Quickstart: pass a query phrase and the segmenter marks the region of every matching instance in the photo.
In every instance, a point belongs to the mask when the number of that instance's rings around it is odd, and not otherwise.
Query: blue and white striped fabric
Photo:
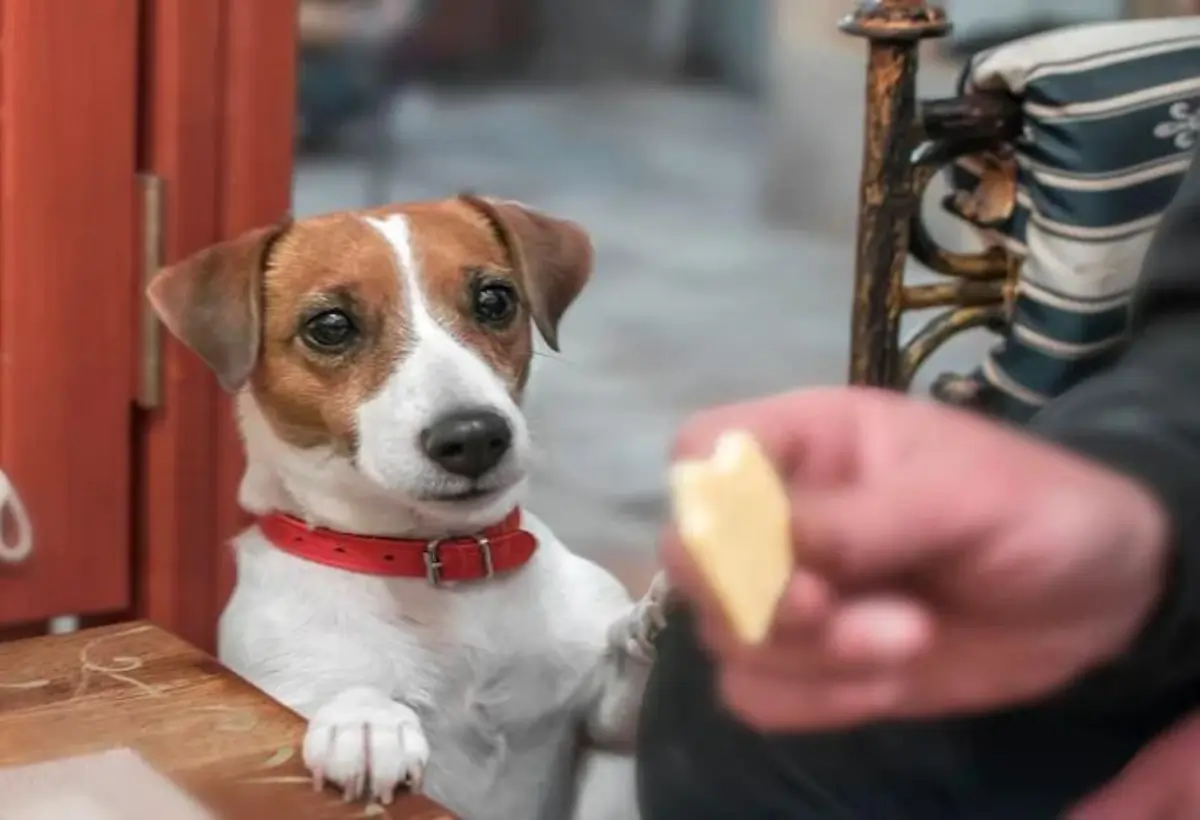
[[[988,241],[1001,242],[1023,258],[1011,329],[980,367],[990,411],[1014,421],[1025,421],[1041,406],[1087,376],[1109,365],[1121,349],[1127,328],[1130,296],[1154,227],[1179,186],[1200,133],[1200,17],[1076,26],[1020,40],[977,55],[964,73],[961,90],[1005,90],[1021,100],[1025,127],[1016,144],[1017,206],[1004,224],[980,227]],[[956,164],[951,174],[954,188],[970,192],[978,183],[982,158],[969,156]]]

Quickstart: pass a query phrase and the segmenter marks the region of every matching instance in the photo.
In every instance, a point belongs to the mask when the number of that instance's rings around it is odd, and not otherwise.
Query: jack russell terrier
[[[568,551],[542,522],[519,507],[530,465],[531,437],[519,406],[533,356],[532,326],[556,350],[558,322],[591,275],[592,245],[581,227],[512,203],[465,195],[451,199],[332,214],[260,229],[207,249],[161,272],[149,286],[148,297],[167,328],[207,362],[224,388],[234,393],[248,460],[239,501],[258,521],[235,539],[237,585],[219,624],[221,661],[309,720],[302,753],[317,782],[335,782],[349,797],[388,801],[404,783],[421,789],[466,820],[560,820],[571,815],[579,759],[589,745],[629,748],[661,618],[667,586],[660,578],[637,604],[610,573]]]

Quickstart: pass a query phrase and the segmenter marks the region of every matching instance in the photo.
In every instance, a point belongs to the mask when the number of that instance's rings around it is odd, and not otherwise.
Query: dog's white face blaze
[[[447,414],[464,410],[490,410],[505,418],[513,433],[512,444],[500,463],[477,481],[482,490],[508,490],[486,504],[488,509],[501,515],[513,506],[528,467],[529,436],[524,417],[499,375],[476,353],[458,339],[438,318],[438,306],[431,302],[422,279],[420,261],[414,249],[408,219],[398,213],[382,219],[367,217],[367,222],[385,238],[394,251],[401,281],[408,345],[379,391],[360,405],[356,413],[358,440],[357,465],[369,479],[414,501],[434,518],[452,514],[447,505],[422,500],[472,490],[471,481],[443,470],[426,456],[419,444],[421,433]]]

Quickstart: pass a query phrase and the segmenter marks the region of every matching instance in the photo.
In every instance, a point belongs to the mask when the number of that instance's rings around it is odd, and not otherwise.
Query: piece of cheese
[[[677,529],[682,542],[720,603],[736,636],[747,644],[759,644],[766,638],[780,599],[789,582],[794,563],[788,494],[776,471],[754,437],[747,432],[733,430],[720,436],[709,459],[677,462],[671,469],[670,480]]]

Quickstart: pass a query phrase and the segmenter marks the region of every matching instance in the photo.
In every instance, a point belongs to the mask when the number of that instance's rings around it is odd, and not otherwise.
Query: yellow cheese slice
[[[671,468],[670,480],[677,530],[682,541],[720,603],[737,637],[747,644],[759,644],[766,638],[780,599],[789,582],[794,564],[788,495],[776,471],[754,437],[745,431],[729,431],[719,438],[709,459],[680,461]]]

